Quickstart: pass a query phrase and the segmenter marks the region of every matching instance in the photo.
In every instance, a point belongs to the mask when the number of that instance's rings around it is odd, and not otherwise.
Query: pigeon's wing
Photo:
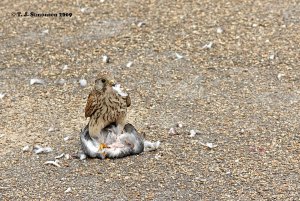
[[[95,91],[92,91],[89,95],[87,101],[87,103],[85,109],[85,117],[88,118],[86,117],[91,117],[94,112],[95,112],[97,108],[96,105],[97,101],[96,98],[97,100],[97,95]]]
[[[126,98],[126,104],[128,108],[131,104],[131,100],[129,94],[128,95]]]

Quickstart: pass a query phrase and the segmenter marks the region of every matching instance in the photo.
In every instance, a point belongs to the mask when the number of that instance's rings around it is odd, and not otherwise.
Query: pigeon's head
[[[112,91],[112,87],[115,86],[116,82],[115,81],[112,77],[114,77],[110,74],[112,73],[104,72],[103,72],[99,74],[98,75],[95,81],[95,89],[98,91]]]

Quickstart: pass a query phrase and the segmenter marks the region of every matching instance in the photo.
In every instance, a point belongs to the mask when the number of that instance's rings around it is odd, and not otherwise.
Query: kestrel
[[[89,132],[90,136],[96,139],[100,142],[104,142],[100,134],[101,130],[110,124],[114,122],[116,123],[120,131],[123,131],[126,121],[127,107],[131,106],[131,100],[128,94],[120,94],[116,88],[116,83],[112,78],[111,74],[105,72],[98,75],[95,81],[94,89],[90,92],[85,109],[85,118],[90,117],[89,124]]]

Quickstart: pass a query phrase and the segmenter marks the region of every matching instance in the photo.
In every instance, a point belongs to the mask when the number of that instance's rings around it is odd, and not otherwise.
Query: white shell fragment
[[[43,164],[49,164],[57,167],[61,167],[59,164],[59,160],[56,159],[55,161],[47,161]]]
[[[280,81],[282,78],[283,77],[286,75],[283,73],[279,73],[277,76],[277,77]]]
[[[107,55],[103,55],[102,57],[102,61],[105,63],[109,63],[109,57]]]
[[[87,84],[87,80],[83,79],[81,79],[80,78],[79,83],[81,87],[85,87]]]
[[[171,127],[168,133],[174,135],[178,134],[177,133],[176,129],[172,127],[172,129]]]
[[[64,65],[62,69],[63,70],[67,70],[68,69],[68,65]]]
[[[51,147],[42,147],[38,145],[34,145],[33,150],[34,153],[39,154],[44,153],[48,153],[53,151]]]
[[[49,32],[49,30],[47,29],[45,30],[44,31],[43,29],[42,34],[48,34]]]
[[[128,66],[128,68],[132,66],[133,62],[131,62],[131,61],[127,63],[126,66],[127,68]]]
[[[275,54],[271,54],[269,57],[270,60],[274,60],[275,58]]]
[[[190,130],[190,134],[189,137],[195,137],[195,136],[197,132],[194,130]]]
[[[4,98],[6,94],[4,93],[0,93],[0,99],[3,99]]]
[[[148,151],[148,152],[157,150],[160,145],[160,141],[152,142],[145,140],[144,143],[144,151]]]
[[[63,192],[68,193],[72,191],[73,190],[69,187]]]
[[[59,159],[63,157],[65,154],[63,153],[55,157],[55,159]]]
[[[183,124],[179,123],[177,123],[176,126],[180,128],[184,127],[183,126]]]
[[[45,83],[42,79],[34,78],[30,80],[30,85],[37,84],[44,84]]]
[[[66,160],[70,159],[70,155],[69,154],[66,154],[64,155],[65,159],[68,159]]]
[[[60,85],[64,85],[67,81],[66,80],[62,78],[63,79],[56,80],[55,83]]]
[[[23,147],[22,150],[24,152],[28,152],[30,147],[28,146],[30,145],[27,145]]]
[[[79,158],[80,160],[84,160],[88,157],[83,153],[79,153]]]
[[[117,92],[120,96],[124,97],[128,96],[128,94],[122,91],[120,87],[122,85],[119,84],[115,84],[117,85],[113,86],[113,90]]]
[[[60,130],[59,129],[52,127],[51,126],[48,130],[48,132],[52,132]]]
[[[209,42],[209,43],[204,45],[203,48],[204,49],[211,49],[213,44],[213,42]]]
[[[140,22],[136,25],[139,27],[145,26],[147,24],[144,22]]]
[[[217,28],[217,33],[220,34],[224,32],[224,30],[220,27]]]
[[[175,53],[176,56],[178,60],[182,59],[183,57],[183,56],[177,53]]]
[[[68,141],[70,138],[70,136],[66,136],[65,138],[64,136],[64,141]]]
[[[215,145],[212,143],[204,143],[200,142],[200,144],[211,149],[217,147],[217,145]]]

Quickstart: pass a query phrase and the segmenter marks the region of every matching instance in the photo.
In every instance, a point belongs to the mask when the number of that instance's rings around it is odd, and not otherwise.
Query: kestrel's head
[[[95,89],[98,91],[111,91],[113,86],[115,86],[116,83],[115,83],[114,79],[113,79],[111,74],[106,72],[105,72],[98,74],[98,75],[95,81]]]

